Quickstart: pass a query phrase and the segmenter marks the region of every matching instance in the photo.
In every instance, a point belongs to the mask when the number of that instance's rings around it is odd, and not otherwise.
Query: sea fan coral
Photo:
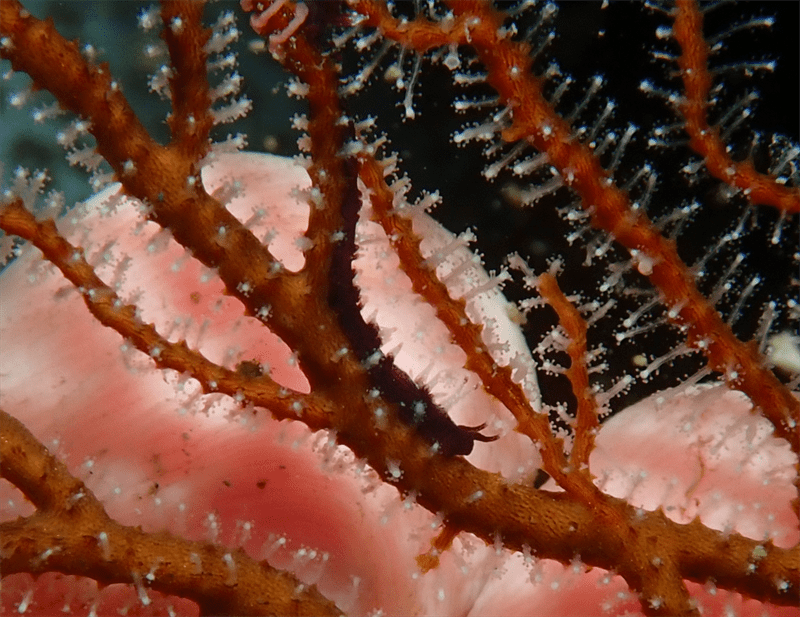
[[[265,614],[798,614],[798,447],[796,252],[797,146],[779,134],[766,139],[750,131],[753,94],[729,101],[731,77],[772,69],[768,60],[727,61],[734,41],[773,25],[760,14],[734,26],[715,26],[715,12],[686,1],[654,8],[652,56],[672,68],[637,85],[653,116],[675,114],[649,131],[617,124],[601,78],[580,89],[549,59],[554,5],[454,2],[413,7],[356,0],[347,3],[243,3],[262,45],[290,77],[286,89],[308,106],[291,121],[302,134],[295,159],[241,152],[245,141],[214,128],[244,116],[251,107],[227,46],[240,36],[233,12],[223,11],[206,29],[200,2],[168,2],[140,13],[140,26],[161,31],[149,54],[168,57],[148,82],[170,105],[164,144],[139,117],[97,50],[69,42],[14,1],[3,2],[0,53],[59,103],[35,109],[35,121],[59,115],[58,106],[80,116],[58,133],[70,161],[92,171],[92,187],[118,181],[70,209],[56,193],[42,198],[46,174],[16,168],[2,197],[0,223],[11,260],[0,275],[3,611],[20,613]],[[483,178],[494,182],[491,200],[474,194],[458,203],[478,227],[453,235],[426,213],[438,203],[446,220],[447,193],[415,192],[405,171],[422,159],[442,178],[460,173],[462,157],[444,164],[429,145],[402,141],[436,106],[440,74],[469,92],[442,108],[468,114],[445,131],[457,145],[485,143]],[[382,92],[377,73],[400,92],[401,132],[364,91]],[[486,269],[470,247],[478,235],[500,248],[500,262],[486,250]],[[770,256],[770,268],[753,277],[760,251]],[[394,154],[383,128],[408,151]],[[702,224],[706,215],[716,225],[712,241]],[[551,206],[567,223],[546,217]]]

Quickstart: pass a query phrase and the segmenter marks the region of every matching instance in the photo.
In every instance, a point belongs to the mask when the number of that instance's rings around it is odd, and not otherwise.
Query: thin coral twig
[[[316,395],[293,391],[279,385],[268,375],[249,377],[215,364],[196,351],[190,349],[184,340],[174,343],[161,336],[151,324],[142,323],[136,316],[136,306],[124,304],[111,288],[102,281],[86,261],[80,249],[72,245],[59,234],[51,220],[40,222],[18,200],[0,206],[0,229],[32,242],[64,275],[80,292],[89,310],[100,323],[115,330],[138,349],[149,356],[160,369],[171,369],[187,374],[198,380],[206,393],[221,392],[243,403],[247,402],[270,409],[277,418],[302,419],[309,425],[319,428],[330,428],[330,405]]]
[[[173,111],[168,120],[171,132],[171,144],[182,151],[188,157],[199,161],[209,149],[209,136],[213,123],[208,81],[206,71],[207,53],[205,48],[210,38],[209,30],[202,26],[202,16],[205,5],[204,1],[185,0],[161,3],[161,16],[163,23],[168,25],[161,33],[168,47],[172,70],[169,81]]]
[[[578,473],[572,474],[563,453],[563,442],[552,433],[548,416],[533,409],[521,386],[512,379],[510,366],[498,366],[481,338],[481,327],[472,322],[465,310],[465,301],[452,299],[448,289],[425,263],[419,248],[421,240],[414,231],[411,222],[392,209],[393,194],[384,180],[381,165],[370,156],[361,154],[361,178],[370,190],[370,198],[376,219],[383,227],[400,259],[401,267],[411,280],[414,291],[422,296],[436,311],[437,316],[447,327],[454,341],[467,355],[466,368],[475,372],[481,379],[484,389],[507,407],[519,422],[516,430],[528,436],[539,447],[545,471],[564,489],[599,507],[602,497],[587,475]]]
[[[708,67],[709,47],[703,35],[703,13],[693,0],[679,0],[671,11],[674,21],[674,36],[683,51],[678,59],[685,96],[680,99],[677,108],[685,120],[686,129],[690,136],[689,146],[703,158],[707,169],[714,177],[740,190],[751,204],[771,206],[787,213],[800,213],[800,188],[786,186],[777,182],[776,177],[757,172],[751,161],[733,161],[716,127],[709,126],[707,116],[712,82]]]
[[[597,404],[589,383],[589,375],[586,362],[587,348],[587,325],[575,306],[567,298],[559,287],[555,277],[549,273],[543,273],[537,279],[537,290],[558,315],[560,323],[566,332],[569,340],[567,350],[571,363],[566,370],[566,374],[571,384],[573,392],[578,402],[576,414],[575,439],[570,456],[571,467],[578,469],[588,469],[589,457],[594,447],[594,439],[599,427]]]

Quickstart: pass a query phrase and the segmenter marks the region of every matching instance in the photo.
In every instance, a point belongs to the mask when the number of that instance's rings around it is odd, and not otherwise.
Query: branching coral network
[[[780,292],[753,341],[740,340],[733,326],[745,300],[724,312],[718,304],[735,269],[710,288],[701,284],[707,257],[689,265],[679,246],[681,229],[699,207],[696,200],[655,216],[650,205],[656,181],[647,166],[621,178],[632,131],[606,129],[610,111],[587,122],[583,113],[596,102],[596,89],[575,104],[561,101],[570,81],[552,66],[541,70],[552,7],[510,6],[507,14],[485,1],[454,0],[405,17],[383,2],[241,2],[269,54],[292,76],[288,90],[306,101],[309,112],[295,121],[311,186],[301,194],[309,206],[307,227],[298,243],[305,266],[288,270],[272,246],[225,205],[241,186],[210,191],[200,174],[236,142],[212,143],[213,128],[246,113],[249,103],[235,99],[221,108],[217,102],[237,88],[209,85],[209,63],[223,64],[233,18],[225,12],[212,29],[203,25],[204,3],[174,1],[141,15],[147,28],[160,19],[168,59],[161,86],[171,103],[168,144],[160,144],[141,123],[112,73],[59,34],[52,21],[37,19],[15,0],[0,5],[1,57],[83,122],[125,196],[140,204],[140,218],[156,224],[224,284],[224,293],[287,345],[309,388],[290,388],[255,362],[221,363],[143,319],[135,298],[123,295],[78,240],[38,204],[42,178],[20,170],[3,196],[0,222],[7,239],[26,240],[75,288],[94,319],[148,358],[155,368],[198,383],[203,396],[225,396],[241,408],[326,431],[398,493],[438,516],[437,535],[417,561],[420,573],[435,571],[458,535],[471,534],[496,550],[614,572],[623,578],[647,615],[701,614],[686,581],[709,584],[776,607],[796,607],[800,582],[799,549],[709,526],[700,515],[679,524],[663,509],[645,509],[604,490],[591,460],[612,393],[592,385],[598,362],[589,331],[601,322],[614,294],[631,296],[646,286],[642,309],[633,310],[616,339],[626,341],[644,313],[655,305],[680,337],[674,355],[699,354],[704,365],[688,382],[716,379],[745,396],[795,456],[791,512],[800,516],[798,367],[778,359],[778,339],[796,356],[797,278]],[[491,93],[485,101],[461,101],[462,108],[489,107],[489,117],[458,132],[453,140],[489,142],[486,178],[515,174],[529,185],[506,184],[506,194],[524,207],[559,192],[570,195],[564,215],[580,227],[574,238],[606,269],[595,304],[560,289],[565,264],[554,258],[546,270],[537,270],[523,254],[508,255],[507,270],[456,294],[439,267],[464,236],[450,238],[441,257],[423,249],[426,199],[411,205],[401,160],[391,152],[374,121],[352,115],[352,102],[393,48],[401,51],[383,77],[402,86],[401,112],[413,123],[417,82],[431,61],[451,70],[456,82],[477,84]],[[202,614],[338,614],[342,609],[316,587],[241,550],[120,523],[109,514],[103,502],[30,432],[12,405],[2,412],[2,475],[34,505],[35,513],[0,523],[2,574],[58,572],[133,586],[145,606],[149,589],[195,601]],[[677,124],[655,130],[650,141],[686,149],[685,167],[719,185],[744,209],[740,230],[764,209],[773,215],[773,243],[796,242],[798,147],[776,137],[766,170],[728,143],[748,111],[746,102],[719,111],[712,58],[727,35],[765,25],[763,17],[713,37],[703,30],[704,9],[685,0],[654,8],[663,22],[654,35],[674,46],[674,53],[656,52],[657,59],[670,64],[677,90],[668,93],[648,80],[641,89],[669,102]],[[380,228],[419,301],[431,306],[481,389],[511,413],[506,423],[459,424],[429,389],[399,367],[391,350],[381,349],[383,332],[365,312],[356,257],[361,247],[357,223],[363,209]],[[531,298],[515,305],[527,312],[547,304],[558,321],[538,349],[562,354],[560,374],[567,379],[576,404],[564,431],[564,414],[534,398],[521,356],[497,354],[491,319],[481,322],[469,301],[516,276]],[[550,483],[543,488],[529,476],[510,479],[467,460],[477,440],[502,453],[509,431],[533,443]],[[348,44],[361,51],[383,45],[350,74],[346,74]],[[525,36],[517,30],[527,10],[538,24]],[[604,255],[612,244],[629,257],[617,263]],[[15,609],[25,613],[33,594],[16,601]],[[711,255],[729,240],[710,241]]]

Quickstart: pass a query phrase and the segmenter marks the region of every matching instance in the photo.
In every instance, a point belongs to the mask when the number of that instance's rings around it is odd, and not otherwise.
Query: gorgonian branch
[[[588,470],[589,456],[594,447],[595,437],[599,427],[597,402],[590,388],[587,361],[587,325],[577,309],[567,298],[559,287],[555,277],[549,273],[544,273],[537,278],[537,290],[558,315],[560,323],[567,335],[568,342],[566,351],[570,357],[570,365],[566,370],[566,374],[570,381],[573,393],[578,401],[576,416],[576,436],[570,456],[570,464],[578,474]]]
[[[202,16],[206,2],[189,0],[165,2],[161,4],[161,18],[166,27],[161,31],[168,48],[172,71],[169,77],[170,95],[173,110],[168,120],[172,135],[170,144],[183,151],[183,155],[199,161],[209,149],[209,136],[213,121],[206,65],[208,54],[206,48],[211,37],[208,29],[202,27]]]
[[[21,489],[37,508],[36,514],[0,524],[2,551],[0,562],[4,576],[18,572],[37,574],[54,570],[67,574],[89,577],[103,584],[123,583],[135,586],[143,605],[149,603],[147,588],[184,597],[199,603],[202,615],[340,615],[334,604],[322,596],[314,586],[304,586],[294,576],[271,567],[265,562],[256,562],[243,551],[183,539],[168,533],[146,533],[141,528],[121,525],[110,518],[91,490],[70,474],[65,465],[52,456],[18,420],[0,409],[0,445],[2,449],[2,477]]]
[[[707,169],[715,178],[741,191],[751,204],[772,206],[788,214],[800,212],[800,188],[786,186],[773,175],[758,173],[751,160],[733,161],[727,149],[727,145],[721,137],[718,129],[709,125],[707,116],[712,82],[708,67],[709,47],[703,35],[703,15],[693,0],[680,0],[670,13],[674,20],[673,33],[682,50],[678,61],[685,94],[675,106],[685,120],[686,130],[690,136],[689,147],[702,156]]]
[[[306,264],[299,273],[288,272],[263,243],[216,198],[206,193],[199,178],[199,161],[208,151],[211,100],[205,70],[208,34],[200,23],[201,5],[165,2],[162,13],[172,62],[172,141],[166,148],[152,142],[104,68],[92,66],[46,22],[35,20],[14,0],[2,5],[3,57],[31,75],[36,86],[50,90],[64,107],[90,118],[99,149],[122,181],[125,192],[144,201],[148,217],[166,229],[195,258],[218,273],[230,294],[291,346],[312,388],[308,395],[281,388],[269,377],[224,369],[181,342],[173,343],[136,317],[136,307],[124,304],[83,258],[82,251],[60,235],[52,221],[38,222],[16,198],[0,207],[0,228],[31,241],[71,281],[96,319],[132,341],[162,369],[174,369],[198,379],[205,392],[222,392],[236,400],[270,408],[276,417],[301,420],[313,429],[336,429],[336,439],[377,471],[381,478],[434,513],[443,513],[443,527],[422,567],[429,569],[462,529],[494,545],[541,557],[617,571],[639,595],[644,611],[651,614],[696,614],[684,582],[716,579],[716,584],[774,604],[791,605],[786,589],[800,586],[799,553],[693,523],[676,525],[659,510],[647,513],[598,490],[587,469],[598,423],[586,365],[586,323],[549,277],[540,278],[542,295],[555,307],[571,340],[569,376],[579,404],[575,445],[568,461],[547,420],[512,377],[510,366],[499,366],[482,339],[481,328],[468,319],[464,301],[454,299],[421,252],[419,237],[394,206],[395,195],[383,178],[389,172],[367,145],[353,143],[355,129],[341,102],[339,68],[332,54],[323,53],[318,24],[303,25],[308,7],[283,2],[258,22],[275,55],[303,81],[293,86],[309,100],[308,139],[311,215],[302,245]],[[507,106],[512,121],[502,134],[506,141],[533,144],[557,168],[562,182],[577,192],[593,223],[630,251],[641,274],[647,275],[691,345],[705,352],[710,367],[724,374],[730,386],[745,391],[797,453],[799,403],[765,366],[755,347],[739,342],[710,301],[703,296],[672,242],[638,209],[544,95],[540,80],[531,73],[530,47],[501,35],[501,19],[488,3],[453,2],[455,16],[437,23],[422,18],[400,24],[382,4],[365,1],[350,3],[387,37],[419,51],[445,46],[470,45],[488,70],[487,80]],[[310,591],[298,599],[296,581],[251,560],[242,552],[134,531],[110,520],[100,504],[17,423],[3,415],[3,473],[41,509],[54,510],[4,525],[4,572],[58,570],[143,587],[148,571],[165,591],[198,598],[204,611],[251,612],[266,610],[261,601],[281,600],[267,610],[324,612],[336,609]],[[416,402],[432,413],[426,394],[381,351],[378,329],[363,318],[354,270],[356,221],[362,198],[368,198],[416,292],[432,305],[467,358],[465,367],[479,375],[483,388],[505,404],[518,420],[518,428],[541,448],[546,469],[567,493],[548,493],[479,469],[456,455],[469,453],[477,428],[456,426],[446,415],[414,420]],[[62,520],[61,509],[87,508],[78,534]],[[457,447],[435,437],[471,428]],[[90,556],[82,571],[68,559],[83,550]],[[162,563],[177,564],[175,574]]]
[[[503,32],[501,16],[487,3],[458,0],[450,5],[454,15],[469,33],[469,43],[488,72],[486,81],[510,110],[511,125],[503,130],[502,139],[509,143],[525,141],[547,155],[549,162],[558,170],[562,183],[580,195],[582,207],[590,214],[593,227],[603,230],[637,257],[640,270],[660,292],[670,320],[684,330],[689,345],[705,354],[710,368],[722,374],[731,388],[740,390],[753,400],[762,415],[772,423],[777,433],[791,444],[793,451],[800,454],[800,403],[763,363],[756,347],[739,341],[711,303],[698,291],[694,275],[679,255],[674,241],[664,237],[642,210],[634,208],[627,193],[617,186],[609,172],[604,169],[590,146],[577,139],[569,122],[560,115],[543,94],[544,81],[531,72],[531,50],[528,44],[510,40]],[[412,25],[399,27],[393,17],[366,1],[359,5],[381,31],[389,31],[405,45],[423,52],[430,46],[426,38],[422,43],[403,33],[414,29]],[[452,43],[460,44],[464,34],[460,28],[451,32],[449,23],[440,26],[443,36],[449,36]]]
[[[40,222],[17,200],[0,206],[0,229],[29,241],[45,255],[80,292],[88,309],[101,324],[114,330],[153,360],[159,369],[172,369],[197,379],[206,393],[218,392],[226,394],[243,404],[249,402],[269,409],[276,417],[302,420],[312,427],[328,429],[331,411],[327,402],[314,394],[305,394],[280,386],[268,375],[253,377],[220,366],[210,361],[198,352],[189,348],[184,340],[174,343],[161,336],[151,324],[143,323],[137,316],[137,307],[123,303],[114,291],[99,278],[85,259],[80,249],[72,245],[60,235],[51,219]]]

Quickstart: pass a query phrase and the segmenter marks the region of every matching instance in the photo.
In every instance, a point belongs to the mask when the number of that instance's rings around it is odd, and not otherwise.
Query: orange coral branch
[[[301,419],[316,428],[330,428],[333,411],[325,400],[313,394],[303,394],[280,386],[267,375],[248,377],[210,362],[198,352],[191,350],[183,340],[173,343],[161,336],[152,325],[143,323],[136,317],[136,307],[124,304],[116,294],[98,277],[82,255],[82,251],[61,237],[52,221],[38,222],[18,200],[0,207],[0,228],[9,233],[31,241],[64,275],[80,292],[89,310],[101,324],[113,329],[152,359],[159,368],[170,369],[189,374],[199,381],[205,393],[219,392],[229,395],[244,404],[248,402],[268,408],[279,418]]]
[[[168,120],[172,136],[171,142],[188,158],[199,160],[209,150],[209,135],[213,122],[210,110],[211,100],[206,72],[207,55],[205,47],[210,37],[208,29],[202,27],[201,19],[205,5],[204,1],[183,0],[162,3],[161,18],[168,26],[161,33],[168,46],[172,71],[169,79],[173,112]]]
[[[470,16],[461,16],[444,24],[436,23],[424,18],[417,18],[411,21],[399,21],[393,16],[384,2],[372,0],[351,0],[350,7],[365,17],[365,25],[379,28],[385,37],[410,47],[422,53],[431,49],[453,44],[469,44]]]
[[[566,332],[569,339],[567,350],[572,364],[566,369],[566,373],[578,402],[576,414],[575,440],[570,456],[570,464],[575,469],[588,468],[589,456],[594,447],[594,438],[599,427],[597,404],[589,384],[589,376],[586,364],[587,346],[587,325],[575,307],[567,298],[559,287],[555,277],[549,273],[544,273],[537,278],[537,290],[558,315],[560,323]]]
[[[800,404],[763,364],[755,348],[738,340],[716,310],[696,287],[693,275],[678,254],[674,242],[662,236],[642,211],[633,209],[627,194],[616,185],[608,172],[604,170],[590,147],[578,140],[568,122],[557,113],[543,95],[543,82],[531,72],[530,46],[502,37],[502,21],[487,3],[459,0],[450,5],[457,20],[465,20],[470,42],[488,71],[487,81],[511,110],[512,125],[502,132],[505,142],[527,141],[541,152],[546,153],[551,164],[559,171],[564,183],[579,194],[584,209],[591,214],[592,225],[607,232],[620,244],[642,256],[640,269],[660,291],[672,321],[685,329],[688,344],[706,355],[710,368],[723,374],[731,387],[747,394],[776,429],[777,434],[790,442],[794,451],[800,454]],[[372,3],[365,2],[362,7],[378,27],[386,29],[405,45],[416,48],[416,39],[402,35],[410,27],[394,25],[391,17]],[[443,29],[453,43],[461,42],[462,33]],[[419,51],[425,51],[430,44],[426,39],[419,43]]]
[[[475,371],[480,377],[485,389],[503,403],[518,419],[521,428],[534,442],[541,444],[543,456],[546,460],[547,471],[561,480],[566,462],[563,457],[561,440],[553,436],[547,416],[533,410],[520,385],[512,380],[510,366],[497,366],[481,337],[482,327],[472,322],[466,312],[465,300],[451,298],[449,291],[425,262],[419,248],[421,240],[414,231],[410,221],[392,208],[393,194],[383,178],[383,167],[370,156],[362,154],[360,176],[370,191],[370,199],[375,215],[376,222],[381,224],[394,249],[400,257],[400,267],[410,278],[414,291],[423,297],[436,311],[437,317],[446,324],[454,341],[467,355],[466,368]]]
[[[498,366],[481,338],[481,327],[473,323],[466,313],[464,299],[452,299],[448,289],[425,263],[419,248],[421,240],[414,231],[410,221],[392,208],[393,195],[383,177],[383,167],[369,155],[362,155],[360,176],[370,191],[370,200],[377,220],[383,227],[393,247],[400,257],[401,268],[410,278],[414,291],[422,296],[436,311],[437,316],[448,328],[454,341],[467,355],[466,368],[475,372],[480,378],[486,391],[504,404],[519,422],[516,430],[528,436],[539,446],[545,471],[561,486],[573,494],[580,495],[586,502],[601,508],[602,496],[592,484],[587,474],[573,473],[576,468],[574,463],[568,466],[563,450],[563,441],[554,436],[547,416],[533,409],[520,385],[512,380],[510,366]],[[581,453],[587,458],[590,448]]]
[[[335,428],[337,441],[347,446],[403,494],[416,494],[421,505],[444,516],[444,528],[433,544],[434,551],[447,550],[458,531],[465,530],[490,543],[569,563],[579,555],[584,564],[616,570],[638,594],[647,614],[697,614],[683,580],[706,581],[784,606],[794,601],[784,590],[800,586],[800,552],[705,528],[697,519],[687,526],[671,522],[661,511],[645,512],[596,489],[586,468],[598,423],[586,365],[586,324],[549,275],[539,277],[540,292],[555,307],[571,340],[569,376],[579,402],[575,445],[568,462],[544,415],[536,413],[507,367],[497,367],[481,338],[481,328],[468,320],[463,301],[454,300],[420,255],[419,242],[409,223],[391,208],[393,197],[384,180],[384,169],[369,152],[347,145],[354,132],[339,99],[339,68],[305,23],[308,7],[286,3],[260,25],[265,36],[280,31],[270,48],[303,82],[309,104],[311,218],[303,244],[307,264],[298,274],[287,273],[258,239],[199,184],[198,168],[212,123],[205,60],[208,32],[200,26],[201,4],[165,3],[162,11],[173,67],[171,145],[159,147],[140,124],[104,67],[93,67],[51,25],[28,16],[16,1],[0,5],[3,35],[12,42],[1,53],[57,97],[64,107],[90,117],[100,153],[112,164],[126,192],[147,202],[149,215],[204,264],[217,270],[229,293],[241,301],[248,314],[261,316],[263,306],[274,309],[261,319],[295,350],[313,393],[288,393],[266,376],[250,376],[215,365],[182,342],[172,343],[135,317],[135,307],[124,305],[50,221],[39,222],[15,199],[0,207],[0,228],[29,240],[77,287],[96,320],[135,342],[160,367],[189,373],[211,391],[270,408],[276,416],[301,420],[313,428]],[[398,406],[387,402],[386,392],[375,394],[363,358],[355,358],[330,291],[343,267],[333,261],[353,215],[356,155],[376,212],[417,292],[433,305],[488,391],[515,413],[521,430],[541,446],[546,469],[567,492],[550,494],[478,469],[459,457],[435,455],[413,427],[398,422]],[[649,276],[689,340],[732,385],[748,394],[797,453],[800,404],[764,365],[755,347],[738,341],[710,302],[698,292],[693,276],[670,241],[642,214],[544,97],[541,83],[531,72],[530,48],[501,34],[501,20],[487,2],[452,2],[456,17],[436,24],[424,18],[400,24],[383,4],[361,0],[350,4],[388,37],[412,49],[471,44],[489,71],[488,80],[509,108],[512,125],[504,133],[505,140],[528,142],[546,154],[567,185],[579,194],[594,223],[631,251],[641,273]],[[131,530],[110,520],[97,500],[18,423],[2,414],[3,473],[44,512],[2,526],[4,572],[58,570],[141,586],[149,568],[156,574],[152,587],[198,599],[204,611],[335,612],[335,608],[313,592],[297,596],[297,582],[248,559],[244,553]],[[192,569],[192,554],[202,554],[202,581]],[[378,409],[389,412],[386,425],[375,422]],[[265,608],[262,596],[283,602]],[[79,566],[70,555],[89,555]],[[419,563],[435,565],[435,552]]]
[[[543,95],[541,80],[530,73],[530,52],[526,45],[509,42],[499,37],[501,23],[489,6],[481,2],[458,1],[452,7],[457,15],[472,15],[475,19],[471,33],[478,55],[489,70],[488,81],[513,111],[513,124],[502,133],[505,141],[526,140],[547,155],[552,165],[558,169],[565,183],[580,195],[584,209],[591,213],[593,226],[605,231],[626,248],[641,253],[639,269],[663,295],[663,303],[670,308],[670,319],[684,328],[689,345],[699,350],[707,357],[710,368],[723,374],[731,387],[747,394],[776,429],[776,433],[788,441],[796,453],[800,453],[800,403],[764,365],[754,346],[739,341],[711,304],[697,289],[693,276],[678,254],[674,242],[662,236],[642,211],[633,209],[627,194],[616,186],[588,146],[576,139],[569,124],[558,115]]]
[[[22,490],[38,509],[35,515],[0,524],[2,543],[2,567],[4,576],[17,572],[41,573],[55,570],[68,574],[90,577],[103,584],[122,583],[135,585],[141,601],[147,603],[147,588],[192,599],[201,606],[201,614],[230,615],[340,615],[334,604],[322,596],[313,585],[305,588],[294,576],[253,560],[241,549],[233,551],[206,543],[188,541],[166,533],[145,533],[140,528],[120,525],[110,518],[94,494],[79,480],[70,475],[65,465],[53,457],[18,420],[0,410],[0,445],[2,449],[2,476]]]
[[[500,533],[506,547],[521,551],[525,547],[533,548],[538,556],[569,561],[578,553],[585,564],[608,568],[618,567],[634,589],[651,591],[654,597],[674,585],[670,574],[660,578],[659,568],[652,568],[655,578],[643,577],[642,572],[651,570],[650,560],[656,553],[665,565],[674,561],[682,577],[703,582],[708,576],[710,563],[718,585],[784,606],[793,602],[774,582],[783,580],[794,588],[800,584],[800,549],[782,549],[734,534],[723,534],[705,527],[697,521],[689,525],[677,525],[659,512],[638,512],[620,500],[610,500],[626,511],[637,533],[626,544],[611,527],[600,538],[596,533],[593,511],[558,494],[549,494],[519,485],[509,485],[496,475],[476,470],[460,459],[441,460],[436,472],[420,485],[424,495],[437,495],[442,501],[434,504],[451,512],[447,523],[486,537],[485,528]],[[208,586],[200,589],[207,594],[220,585],[225,588],[230,575],[222,549],[174,539],[164,534],[149,535],[120,526],[100,515],[102,508],[84,485],[73,478],[16,420],[4,414],[0,419],[2,423],[3,475],[21,488],[41,507],[84,493],[77,503],[93,512],[84,534],[75,536],[74,527],[53,526],[55,537],[44,531],[33,544],[20,541],[32,533],[25,523],[6,523],[2,525],[4,548],[2,563],[4,572],[16,571],[11,555],[22,571],[61,571],[79,574],[77,563],[67,555],[86,552],[85,537],[95,538],[88,548],[94,557],[88,564],[100,568],[86,573],[103,581],[107,570],[128,563],[141,564],[141,576],[150,569],[154,556],[167,549],[185,574],[172,574],[166,556],[151,587],[190,598],[197,585],[191,553],[206,554],[211,550],[211,557],[203,562],[203,570],[210,572]],[[129,563],[127,553],[105,563],[99,533],[117,529],[122,548],[140,542],[140,558]],[[461,487],[484,486],[486,496],[471,504],[467,504]],[[243,602],[238,593],[257,593],[257,586],[239,584],[235,595],[228,590],[221,596],[231,602]],[[755,572],[744,572],[739,565],[755,554],[763,555]],[[246,558],[239,550],[229,554],[237,562],[237,577],[248,576],[248,565],[238,566]],[[135,583],[129,568],[111,570],[124,581]],[[413,463],[405,469],[410,476],[426,478]],[[46,553],[56,541],[65,543],[61,551]],[[187,587],[175,590],[183,575],[188,577]],[[667,612],[676,615],[676,604],[666,602]],[[40,480],[46,468],[50,480],[44,484]],[[246,614],[263,614],[251,606]],[[235,604],[241,614],[245,614],[244,604]],[[720,553],[728,557],[723,563],[717,563]],[[47,553],[47,564],[41,563],[41,556]],[[281,614],[294,614],[290,610],[276,611]],[[684,546],[696,547],[685,553]]]
[[[778,182],[775,177],[757,172],[751,161],[736,162],[732,160],[716,127],[709,126],[707,116],[711,83],[707,62],[709,48],[703,36],[703,14],[694,0],[680,0],[671,11],[674,21],[674,34],[683,51],[678,61],[685,94],[676,106],[686,122],[686,130],[690,136],[689,146],[703,158],[707,169],[714,177],[741,190],[749,202],[755,205],[769,205],[787,213],[800,213],[800,189],[788,187]]]
[[[107,64],[92,66],[82,56],[76,43],[67,41],[56,31],[51,20],[41,21],[29,14],[17,0],[10,0],[0,5],[0,34],[9,38],[9,44],[2,49],[2,57],[10,60],[15,69],[28,73],[38,86],[51,92],[58,100],[61,107],[91,120],[91,130],[97,141],[99,150],[118,174],[122,176],[123,162],[131,158],[133,153],[147,153],[151,155],[161,149],[151,138],[131,108],[118,85],[114,83]],[[139,157],[134,157],[137,165],[144,163]]]

